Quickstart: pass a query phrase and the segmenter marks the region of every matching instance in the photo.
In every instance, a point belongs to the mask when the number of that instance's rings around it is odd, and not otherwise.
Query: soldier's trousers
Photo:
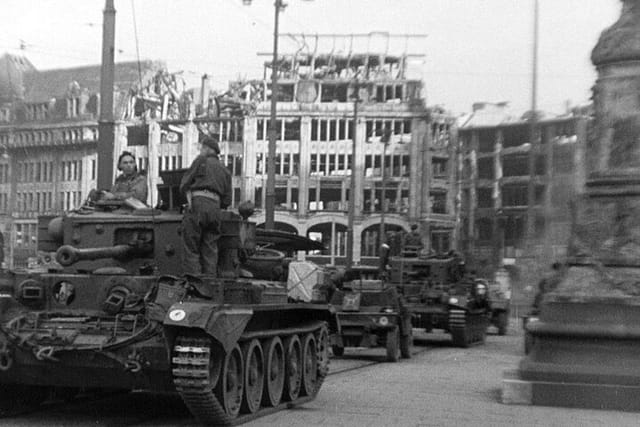
[[[182,224],[183,250],[183,264],[185,273],[196,274],[216,275],[218,258],[218,240],[220,236],[220,222],[221,210],[219,201],[203,197],[193,197],[190,209],[184,213]]]

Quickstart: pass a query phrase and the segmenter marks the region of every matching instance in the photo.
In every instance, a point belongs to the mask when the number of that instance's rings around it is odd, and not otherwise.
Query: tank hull
[[[328,370],[329,325],[336,328],[336,321],[327,304],[287,303],[286,286],[276,282],[201,278],[211,293],[208,298],[201,297],[185,278],[172,277],[79,274],[24,274],[5,273],[1,281],[0,310],[0,390],[20,386],[27,390],[108,389],[179,393],[197,418],[205,424],[225,425],[234,424],[272,410],[283,402],[294,405],[315,397]],[[230,375],[222,362],[232,353],[251,361],[268,352],[283,366],[293,357],[298,369],[292,375],[299,386],[287,398],[284,386],[270,391],[271,399],[254,398],[253,407],[225,408],[225,391],[216,389],[218,382]],[[240,373],[255,380],[245,385],[255,395],[268,376],[284,383],[285,368],[275,366],[272,373],[265,365],[256,378],[255,365],[239,366]],[[207,384],[197,383],[203,370],[192,372],[196,358],[206,354]],[[284,343],[299,342],[291,356],[285,352]],[[184,346],[188,340],[198,340],[199,346]],[[251,401],[244,391],[239,391],[241,401]],[[0,408],[1,413],[11,408]]]

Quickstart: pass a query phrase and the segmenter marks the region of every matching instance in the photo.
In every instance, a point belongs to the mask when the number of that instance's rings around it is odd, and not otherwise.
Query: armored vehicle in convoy
[[[0,281],[0,408],[5,411],[24,405],[33,405],[46,398],[51,391],[68,395],[80,390],[103,389],[147,390],[153,392],[178,392],[197,420],[206,425],[226,425],[259,416],[266,410],[304,402],[315,397],[328,371],[329,329],[336,324],[327,304],[288,303],[286,286],[275,273],[285,268],[279,255],[261,263],[257,241],[269,239],[268,232],[256,233],[255,224],[248,221],[251,209],[240,209],[240,214],[223,211],[218,277],[182,275],[180,226],[182,215],[171,205],[168,210],[127,207],[128,202],[97,201],[57,218],[40,218],[38,249],[54,253],[59,266],[45,271],[16,270],[2,272]],[[165,184],[177,181],[179,177],[163,176]],[[159,193],[164,193],[175,190],[166,185]],[[260,278],[253,277],[249,270],[255,270]]]
[[[378,269],[364,266],[348,269],[331,298],[331,304],[336,307],[339,333],[331,335],[332,350],[334,355],[343,356],[345,347],[376,347],[381,346],[386,348],[386,359],[390,362],[397,362],[400,356],[407,358],[411,358],[412,337],[411,316],[396,288],[385,281],[371,278],[377,276]]]
[[[434,329],[440,329],[450,334],[454,345],[464,347],[484,342],[490,314],[490,304],[487,292],[487,285],[484,281],[476,279],[465,271],[463,259],[456,254],[421,256],[412,253],[410,256],[403,255],[389,257],[389,272],[390,282],[394,284],[406,301],[406,305],[412,316],[413,326],[430,332]]]

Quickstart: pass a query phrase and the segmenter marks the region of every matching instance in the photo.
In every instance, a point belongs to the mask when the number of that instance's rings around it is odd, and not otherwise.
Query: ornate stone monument
[[[633,410],[640,410],[640,0],[623,0],[622,12],[618,21],[602,33],[590,57],[598,72],[598,78],[594,88],[595,124],[587,143],[586,156],[587,183],[584,194],[576,201],[567,264],[557,288],[544,296],[538,320],[530,323],[527,328],[534,338],[533,349],[520,363],[517,371],[505,373],[503,385],[503,402],[509,403]]]

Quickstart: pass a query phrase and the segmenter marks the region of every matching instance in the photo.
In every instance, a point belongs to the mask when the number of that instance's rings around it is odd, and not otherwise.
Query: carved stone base
[[[569,297],[550,295],[545,298],[539,321],[529,323],[526,328],[534,337],[533,349],[520,363],[518,370],[505,373],[503,384],[503,402],[540,405],[640,411],[640,297]]]
[[[511,404],[566,407],[608,410],[640,411],[640,401],[637,397],[640,392],[640,386],[625,386],[612,384],[570,383],[555,381],[528,381],[521,378],[518,371],[513,370],[504,372],[502,391],[502,403]]]

